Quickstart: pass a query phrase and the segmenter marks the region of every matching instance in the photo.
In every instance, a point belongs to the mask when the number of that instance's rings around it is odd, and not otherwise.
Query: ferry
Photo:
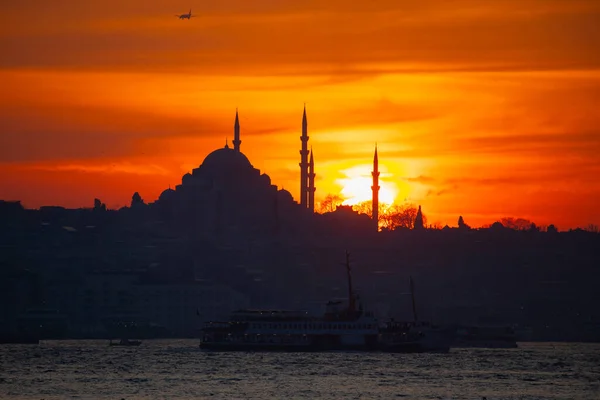
[[[448,351],[449,345],[439,340],[443,335],[435,335],[439,331],[426,323],[397,323],[392,320],[383,323],[377,319],[373,312],[364,311],[359,298],[353,290],[351,273],[348,253],[346,253],[346,266],[348,281],[348,301],[331,301],[327,303],[324,315],[320,317],[312,317],[305,311],[271,310],[239,310],[232,313],[228,321],[212,321],[204,324],[201,335],[200,348],[205,350],[236,351],[337,351],[343,350],[405,352]]]
[[[372,351],[378,349],[379,322],[373,313],[364,311],[357,295],[353,291],[348,252],[345,254],[349,288],[348,301],[331,301],[326,304],[326,313],[321,317],[312,317],[305,311],[271,310],[240,310],[232,313],[229,321],[219,322],[207,322],[203,327],[200,348],[210,350],[237,351],[318,351],[341,350],[363,350]]]

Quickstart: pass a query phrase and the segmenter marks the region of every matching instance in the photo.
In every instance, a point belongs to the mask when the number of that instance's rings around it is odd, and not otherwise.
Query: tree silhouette
[[[529,220],[522,218],[505,217],[499,221],[504,227],[515,230],[529,230],[533,223]]]
[[[531,232],[540,232],[540,228],[534,223],[532,222],[528,230]]]
[[[145,205],[144,200],[143,200],[138,192],[135,192],[132,197],[131,203],[131,207],[134,207],[140,205]]]
[[[319,204],[318,212],[322,214],[324,213],[331,212],[335,211],[336,208],[343,203],[343,199],[340,195],[328,194]]]
[[[430,224],[429,223],[428,229],[439,230],[443,229],[441,222],[437,221]]]
[[[599,233],[600,231],[599,226],[594,224],[590,224],[583,229],[589,232],[595,233]]]
[[[459,216],[458,223],[458,227],[459,229],[463,229],[467,230],[470,229],[470,226],[465,223],[463,217],[461,216]]]
[[[384,229],[393,230],[399,228],[413,229],[415,225],[415,221],[417,217],[418,211],[417,207],[411,204],[404,204],[400,205],[394,204],[386,209],[383,214],[380,214],[380,224]],[[427,221],[426,216],[421,213],[422,226],[425,226]]]
[[[361,214],[365,214],[372,218],[372,200],[368,200],[356,204],[352,206],[353,210]],[[390,205],[383,203],[379,203],[378,208],[379,221],[382,222],[382,217]]]
[[[95,198],[94,201],[94,210],[97,211],[106,211],[106,205],[103,203],[102,203],[100,199]]]
[[[380,202],[379,206],[378,223],[381,228],[387,230],[392,230],[400,228],[414,229],[416,220],[420,224],[423,229],[427,224],[427,217],[414,205],[409,203],[388,205]],[[328,194],[319,204],[318,212],[322,214],[335,211],[336,208],[344,202],[340,195]],[[372,201],[369,200],[352,205],[353,210],[360,214],[365,214],[372,218]]]

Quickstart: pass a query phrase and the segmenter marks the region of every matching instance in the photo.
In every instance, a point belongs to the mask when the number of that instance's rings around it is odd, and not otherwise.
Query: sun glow
[[[343,205],[355,205],[372,199],[372,178],[371,174],[372,166],[368,165],[361,165],[340,171],[347,176],[336,181],[341,187],[341,196],[344,198]],[[385,204],[390,204],[394,203],[399,191],[397,186],[392,182],[386,182],[384,178],[391,175],[386,173],[386,168],[380,165],[381,174],[379,178],[379,202]]]

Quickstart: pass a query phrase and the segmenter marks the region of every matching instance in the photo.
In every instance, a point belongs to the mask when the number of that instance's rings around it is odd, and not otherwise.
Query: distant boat
[[[117,342],[113,342],[112,338],[109,343],[109,346],[139,346],[142,342],[138,340],[121,339],[121,340]]]

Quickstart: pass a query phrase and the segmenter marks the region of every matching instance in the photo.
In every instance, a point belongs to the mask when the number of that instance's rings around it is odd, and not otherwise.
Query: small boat
[[[139,346],[142,342],[138,340],[121,339],[119,342],[113,342],[112,338],[109,343],[109,346]]]

